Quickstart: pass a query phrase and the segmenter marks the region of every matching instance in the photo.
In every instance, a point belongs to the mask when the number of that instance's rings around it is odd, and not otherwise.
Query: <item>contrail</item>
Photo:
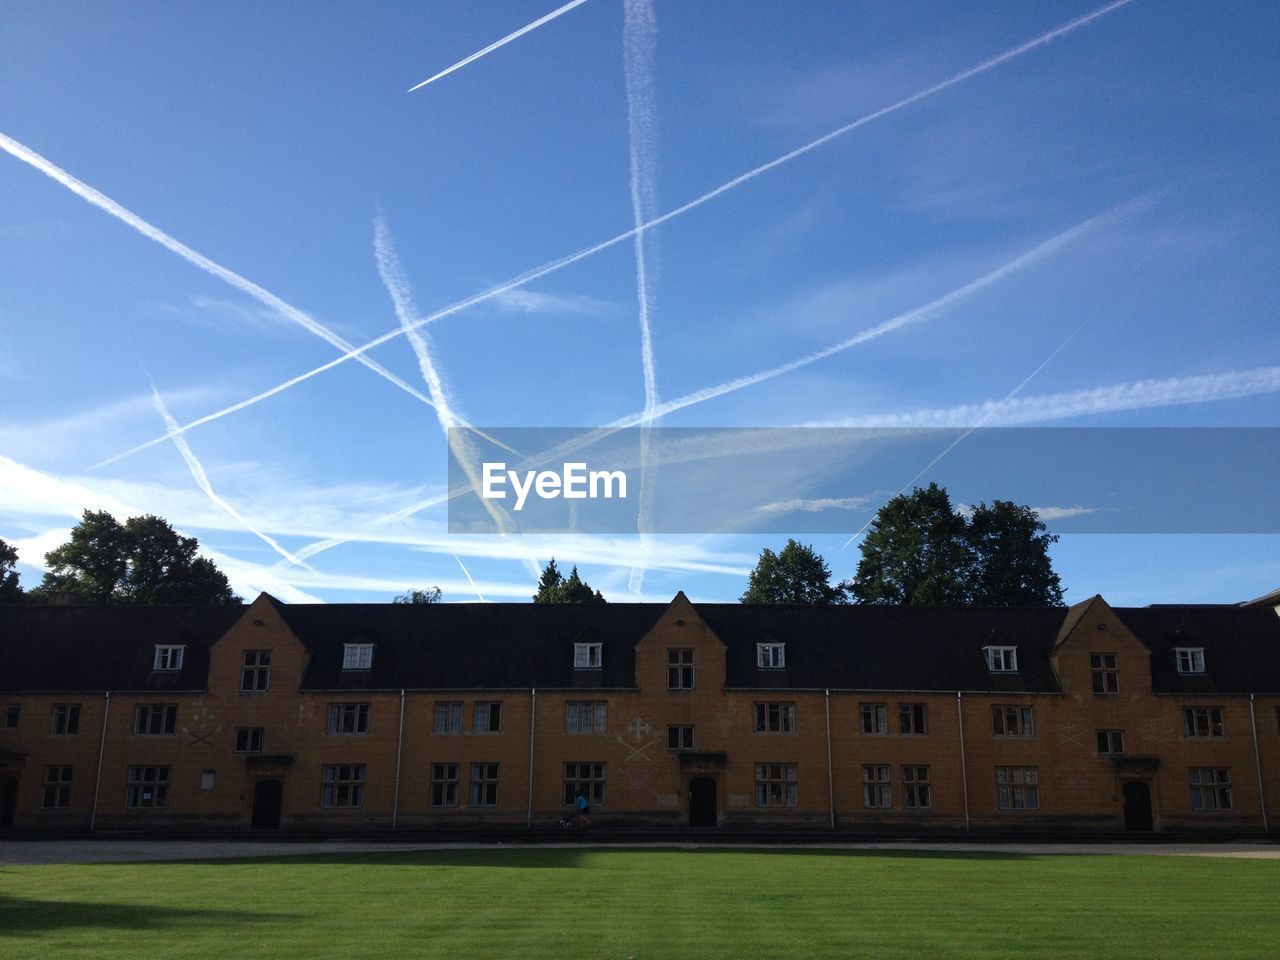
[[[379,364],[353,348],[350,343],[304,312],[294,307],[255,283],[209,259],[78,179],[33,150],[0,132],[0,148],[54,180],[85,200],[192,264],[244,293],[342,351],[349,358],[356,359],[377,374],[424,403],[430,404],[428,398]]]
[[[478,599],[482,602],[488,602],[485,598],[466,566],[458,555],[454,552],[453,557],[471,585]]]
[[[559,17],[588,0],[572,0],[562,6],[465,58],[457,63],[410,88],[407,92],[411,93],[481,58],[516,39]]]
[[[1129,0],[1118,1],[1080,17],[888,106],[860,118],[763,165],[759,166],[644,224],[533,269],[415,321],[415,328],[444,318],[551,274],[621,243],[636,235],[683,215],[771,170],[856,129],[992,69],[1078,29],[1101,17],[1133,2]],[[402,335],[404,331],[398,327],[341,356],[245,400],[180,427],[183,432],[260,402]],[[139,445],[95,465],[102,466],[169,439],[163,436]]]
[[[212,502],[262,540],[278,554],[292,564],[303,568],[312,573],[317,573],[312,567],[278,543],[275,539],[261,530],[241,514],[228,502],[215,492],[202,465],[194,454],[185,438],[181,436],[174,436],[174,444],[182,456],[196,484]],[[156,409],[171,431],[177,426],[153,381],[152,386],[153,401]]]

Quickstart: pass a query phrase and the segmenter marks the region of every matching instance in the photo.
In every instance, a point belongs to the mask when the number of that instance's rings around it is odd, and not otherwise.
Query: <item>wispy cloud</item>
[[[775,159],[750,170],[644,224],[536,268],[428,315],[414,322],[414,328],[434,322],[528,284],[628,240],[641,231],[648,230],[681,216],[758,177],[851,132],[996,68],[1065,36],[1129,4],[1134,0],[1117,0],[999,54],[834,130]],[[330,361],[237,403],[183,425],[180,429],[184,432],[251,406],[312,378],[404,334],[403,328],[397,327]],[[168,436],[146,441],[95,466],[110,463],[167,440]]]
[[[472,587],[479,601],[484,602],[488,602],[466,566],[458,555],[454,554],[454,558],[469,583]]]
[[[800,498],[761,505],[758,510],[765,513],[777,513],[808,512],[815,513],[833,510],[862,510],[881,501],[882,496],[878,493],[874,495],[846,498],[822,498],[810,499]]]
[[[585,295],[563,294],[515,288],[495,295],[493,299],[498,306],[506,310],[528,314],[534,314],[595,316],[616,313],[618,307],[606,301]]]
[[[407,92],[411,93],[462,68],[568,12],[586,2],[588,0],[572,0],[538,19],[524,26],[410,88]]]

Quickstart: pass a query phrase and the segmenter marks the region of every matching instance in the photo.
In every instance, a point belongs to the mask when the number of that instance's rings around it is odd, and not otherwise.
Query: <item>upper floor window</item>
[[[1089,655],[1092,679],[1092,689],[1094,694],[1105,695],[1118,693],[1118,681],[1117,658],[1116,654],[1110,653],[1094,653]]]
[[[153,671],[179,671],[183,668],[185,645],[164,645],[156,644],[154,650]]]
[[[668,649],[668,688],[674,690],[694,689],[694,667],[693,663],[694,651],[690,649]]]
[[[1017,672],[1018,670],[1016,646],[985,646],[983,649],[989,671],[994,672]]]
[[[602,643],[574,643],[574,670],[597,670],[602,668]]]
[[[1100,755],[1119,754],[1125,754],[1123,730],[1097,730],[1096,735],[1098,752]]]
[[[152,736],[173,735],[176,729],[177,704],[158,705],[154,704],[145,704],[136,706],[135,714],[134,735]]]
[[[694,749],[694,726],[671,725],[667,727],[668,750],[675,751],[690,751]]]
[[[862,703],[860,707],[860,729],[863,734],[887,734],[887,705],[880,703]]]
[[[774,702],[770,703],[755,703],[754,708],[754,729],[756,733],[776,733],[789,734],[794,733],[795,726],[794,713],[794,703],[786,702]]]
[[[916,734],[922,735],[927,733],[927,705],[920,703],[915,704],[899,704],[899,733],[906,735]]]
[[[264,727],[251,727],[249,728],[236,728],[234,735],[234,752],[244,754],[259,754],[263,752]]]
[[[246,650],[243,655],[243,662],[241,692],[259,692],[268,690],[271,655],[271,650]]]
[[[785,669],[785,643],[756,643],[757,669]]]
[[[462,732],[463,703],[459,702],[439,702],[435,704],[434,734],[458,734]]]
[[[501,732],[502,703],[498,700],[488,702],[474,702],[473,733],[482,734],[495,734]]]
[[[369,733],[369,720],[371,705],[367,703],[333,703],[329,705],[327,733],[333,735],[362,735]]]
[[[1178,674],[1199,674],[1205,672],[1205,665],[1204,648],[1177,647],[1175,651]]]
[[[1184,719],[1184,734],[1188,737],[1225,737],[1225,731],[1222,707],[1192,707],[1183,709]]]
[[[343,662],[342,667],[343,671],[354,670],[367,670],[371,669],[374,650],[374,644],[368,643],[345,643],[343,650]]]
[[[52,734],[58,736],[75,736],[79,733],[80,704],[55,704],[53,708],[52,725]]]
[[[565,703],[565,732],[572,734],[602,734],[606,732],[607,720],[607,702],[582,702],[570,701]]]
[[[992,707],[993,731],[993,736],[1030,736],[1034,735],[1033,711],[1031,706],[998,705]]]

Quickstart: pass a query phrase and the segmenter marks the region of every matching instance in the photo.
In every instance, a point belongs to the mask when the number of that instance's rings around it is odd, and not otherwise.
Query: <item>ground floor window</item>
[[[903,806],[907,809],[923,809],[931,807],[931,794],[930,767],[926,765],[902,765],[902,776]]]
[[[431,777],[430,806],[435,807],[453,807],[457,805],[459,770],[459,763],[441,763],[431,765]]]
[[[1038,785],[1038,767],[996,767],[997,805],[1000,810],[1033,810],[1039,808]]]
[[[563,804],[573,805],[578,794],[582,792],[591,806],[602,806],[605,801],[606,764],[593,762],[578,762],[564,764],[564,783]]]
[[[781,763],[759,763],[755,765],[756,783],[756,806],[797,806],[797,780],[796,765]]]
[[[322,807],[357,808],[362,806],[365,781],[365,765],[335,765],[323,767]]]
[[[889,765],[863,765],[862,770],[863,796],[864,808],[891,808],[891,791],[889,771]]]
[[[1191,809],[1195,811],[1215,811],[1232,809],[1230,769],[1222,768],[1190,768],[1189,778]]]
[[[45,768],[45,772],[42,807],[49,809],[67,809],[70,805],[70,792],[73,768],[69,766],[51,766]]]
[[[497,805],[498,797],[499,763],[476,763],[471,765],[471,777],[469,807],[489,807]]]
[[[128,768],[126,799],[126,806],[130,808],[165,808],[167,804],[167,793],[169,788],[170,766],[137,766]]]

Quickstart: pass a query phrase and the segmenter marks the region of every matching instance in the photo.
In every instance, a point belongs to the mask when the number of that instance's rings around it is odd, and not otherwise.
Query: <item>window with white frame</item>
[[[371,703],[330,703],[328,711],[327,734],[332,735],[368,735]]]
[[[672,725],[667,727],[667,749],[671,751],[692,751],[694,747],[694,727],[687,725]]]
[[[1018,671],[1016,646],[985,646],[983,649],[989,671],[995,673],[1012,673]]]
[[[992,710],[993,736],[1025,737],[1034,736],[1033,708],[1029,706],[1009,705],[993,705]]]
[[[795,705],[791,702],[766,702],[754,704],[754,732],[758,734],[793,734],[795,730]]]
[[[785,668],[785,643],[764,642],[756,644],[757,664],[758,669],[767,670],[779,670]]]
[[[469,806],[474,808],[497,806],[498,799],[499,763],[472,763],[471,768],[471,776],[469,802]]]
[[[128,768],[126,791],[126,808],[141,808],[164,809],[167,805],[167,794],[169,787],[170,768],[166,766],[136,766]]]
[[[1123,730],[1098,730],[1096,733],[1098,753],[1102,755],[1125,754]]]
[[[136,706],[135,713],[134,734],[141,736],[163,736],[175,734],[176,725],[177,705],[173,704],[158,705],[154,704],[145,704]]]
[[[259,754],[263,752],[264,728],[260,727],[251,727],[249,728],[237,728],[234,733],[234,752],[244,754]]]
[[[342,670],[347,671],[361,671],[371,669],[375,645],[371,643],[344,643]]]
[[[1188,707],[1183,709],[1184,721],[1184,736],[1198,738],[1225,736],[1223,709],[1219,707]]]
[[[1232,809],[1230,771],[1226,768],[1190,768],[1189,773],[1189,784],[1191,810],[1200,812],[1228,810]]]
[[[496,734],[501,732],[502,726],[502,703],[498,701],[480,702],[474,704],[472,732],[478,734]]]
[[[328,765],[323,767],[322,782],[322,806],[328,808],[358,808],[362,806],[365,782],[365,765]]]
[[[70,794],[73,768],[69,766],[49,766],[45,768],[43,787],[42,807],[46,809],[67,809],[70,805]]]
[[[581,734],[585,735],[604,734],[607,729],[607,703],[600,701],[587,702],[569,701],[565,703],[565,732],[571,734]]]
[[[606,764],[597,762],[573,762],[564,764],[563,805],[573,805],[580,792],[592,807],[603,806],[606,799]]]
[[[860,730],[862,734],[882,735],[887,733],[887,705],[882,703],[861,703],[860,708]]]
[[[1177,670],[1179,674],[1199,674],[1205,672],[1205,661],[1204,648],[1178,647],[1175,651]]]
[[[797,805],[797,769],[795,764],[777,763],[756,763],[755,768],[756,790],[756,805],[761,807],[780,806],[793,807]]]
[[[899,733],[903,735],[922,735],[927,733],[927,705],[920,703],[914,704],[899,704]]]
[[[574,643],[574,670],[598,670],[602,668],[602,643],[596,642]]]
[[[459,763],[437,763],[431,765],[431,783],[429,804],[433,807],[456,807],[458,795]]]
[[[903,765],[901,769],[902,777],[902,785],[903,807],[907,809],[927,809],[931,807],[931,790],[930,769],[929,765]]]
[[[54,704],[52,714],[52,726],[51,733],[55,736],[78,736],[81,704]]]
[[[153,671],[179,671],[183,668],[185,645],[165,645],[155,644],[154,648]]]
[[[689,690],[694,689],[694,651],[690,649],[668,649],[668,689],[675,690]]]
[[[865,808],[891,808],[890,769],[888,765],[862,765],[863,802]]]
[[[433,733],[438,734],[460,734],[462,730],[463,702],[436,702],[435,707]]]
[[[1118,680],[1117,655],[1112,653],[1092,653],[1090,657],[1090,662],[1093,693],[1099,695],[1112,695],[1118,693]]]
[[[995,768],[997,793],[997,807],[1001,810],[1033,810],[1039,808],[1038,785],[1038,767],[1021,767],[999,766]]]

